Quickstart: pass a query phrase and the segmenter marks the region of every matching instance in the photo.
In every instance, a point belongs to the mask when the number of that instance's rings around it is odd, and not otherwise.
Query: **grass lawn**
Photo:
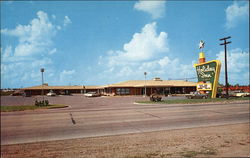
[[[164,100],[159,102],[145,101],[136,101],[136,103],[151,104],[184,104],[201,103],[205,103],[222,102],[228,102],[240,100],[246,100],[250,101],[250,98],[249,97],[245,97],[243,98],[228,98],[230,99],[222,98],[206,99],[189,99],[173,100]]]
[[[59,108],[63,108],[68,106],[64,105],[53,105],[43,106],[27,105],[22,105],[20,106],[1,106],[1,112],[6,112],[21,111],[28,110],[43,109],[48,109]]]

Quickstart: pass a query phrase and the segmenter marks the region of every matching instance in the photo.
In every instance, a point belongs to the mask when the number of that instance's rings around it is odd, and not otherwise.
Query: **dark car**
[[[196,92],[191,92],[191,93],[186,95],[187,98],[190,99],[207,99],[208,98],[208,94],[204,93],[206,94],[200,93],[200,91],[194,91]]]
[[[161,95],[157,93],[154,93],[150,95],[150,101],[152,101],[157,102],[162,100],[162,95]]]
[[[10,95],[13,96],[24,96],[25,92],[22,90],[16,90]]]

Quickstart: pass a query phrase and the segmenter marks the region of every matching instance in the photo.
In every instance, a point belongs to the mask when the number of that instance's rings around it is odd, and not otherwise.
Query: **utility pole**
[[[231,38],[231,36],[227,36],[229,37],[222,38],[218,40],[223,41],[225,42],[220,44],[220,45],[224,45],[225,55],[225,79],[226,93],[226,98],[228,99],[229,98],[228,89],[228,81],[227,66],[227,44],[230,44],[231,42],[232,41],[228,41],[226,40]]]

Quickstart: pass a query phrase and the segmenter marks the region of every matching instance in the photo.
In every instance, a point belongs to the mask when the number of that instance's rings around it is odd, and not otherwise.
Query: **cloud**
[[[66,26],[67,26],[67,25],[72,23],[71,19],[67,16],[64,17],[64,21],[63,25]]]
[[[72,80],[73,76],[71,76],[75,74],[75,70],[63,70],[60,74],[60,82],[65,83],[67,81],[71,82],[70,81]]]
[[[165,13],[165,2],[167,1],[148,1],[140,0],[140,1],[135,3],[134,7],[136,10],[145,12],[151,14],[152,18],[155,19],[163,17]]]
[[[18,37],[19,44],[15,47],[14,52],[14,56],[28,56],[46,52],[47,50],[46,48],[52,45],[52,39],[55,35],[57,31],[57,27],[51,23],[46,13],[42,11],[38,11],[37,14],[38,17],[31,20],[30,24],[26,25],[21,25],[19,24],[14,30],[6,29],[1,30],[1,33],[6,35]]]
[[[58,51],[56,50],[58,49],[54,48],[47,53],[51,55],[56,53]]]
[[[125,65],[135,62],[144,61],[155,58],[164,53],[167,53],[169,49],[168,46],[167,32],[161,32],[158,34],[156,30],[157,26],[156,22],[152,23],[146,24],[142,29],[140,33],[135,33],[132,38],[131,41],[123,45],[123,50],[116,50],[118,51],[111,50],[107,52],[108,57],[108,66],[112,67],[118,65],[124,64]]]
[[[122,50],[111,50],[106,53],[106,56],[99,56],[99,65],[102,67],[103,71],[98,77],[103,80],[103,76],[107,76],[105,82],[111,83],[114,82],[135,79],[143,79],[144,77],[143,73],[146,71],[148,74],[148,79],[156,77],[161,77],[165,79],[171,78],[172,79],[184,79],[187,77],[192,77],[196,76],[195,71],[193,67],[193,62],[186,64],[181,63],[179,59],[175,58],[171,58],[166,55],[170,52],[168,41],[168,37],[166,32],[162,32],[158,33],[157,28],[157,23],[153,22],[145,25],[139,33],[135,33],[129,42],[124,44]]]
[[[12,46],[7,46],[3,52],[1,47],[1,53],[3,61],[4,60],[10,57],[12,52]]]
[[[37,17],[33,18],[28,24],[24,25],[19,24],[13,29],[5,28],[1,30],[2,38],[6,38],[3,36],[11,36],[16,38],[17,42],[13,41],[12,44],[5,46],[1,47],[1,80],[2,78],[1,87],[16,87],[20,88],[19,85],[25,86],[29,86],[36,85],[40,84],[40,68],[44,67],[47,73],[51,74],[59,72],[54,71],[54,61],[49,57],[58,51],[54,46],[53,39],[56,35],[59,30],[60,30],[61,26],[55,24],[50,20],[48,15],[43,11],[37,11]],[[54,80],[59,80],[59,74],[58,77]],[[52,17],[53,20],[53,14]]]
[[[47,67],[52,65],[52,60],[48,58],[44,57],[46,58],[41,58],[40,60],[20,61],[11,62],[6,64],[1,64],[1,77],[2,81],[1,84],[3,84],[2,87],[9,87],[18,88],[27,86],[31,86],[28,84],[32,83],[36,85],[42,84],[41,83],[41,76],[40,69],[41,67],[45,67],[45,73],[52,71],[49,69],[52,69]],[[48,80],[47,78],[44,80]]]
[[[166,79],[183,79],[191,77],[195,77],[195,70],[192,65],[194,64],[191,64],[195,61],[188,63],[190,64],[184,64],[177,58],[171,58],[167,56],[163,56],[158,59],[147,62],[143,62],[138,68],[138,69],[140,72],[144,70],[147,71],[151,78],[161,76],[165,78]]]
[[[45,57],[39,60],[35,60],[30,63],[30,66],[34,68],[41,68],[47,66],[45,65],[49,65],[53,63],[52,59],[48,58],[49,57]]]
[[[64,75],[71,75],[75,73],[75,70],[63,70],[61,74]]]
[[[54,15],[50,16],[54,19],[56,19],[56,16]]]
[[[240,83],[249,84],[249,52],[243,51],[239,48],[231,50],[230,49],[227,53],[227,66],[229,82],[231,84],[235,84]],[[224,76],[225,78],[225,74],[224,51],[220,51],[217,55],[216,53],[217,59],[218,61],[219,59],[222,63],[221,74],[220,80],[223,82],[221,83],[225,83]]]
[[[248,19],[249,17],[249,4],[248,2],[244,3],[240,3],[235,1],[232,5],[228,6],[226,10],[225,9],[226,15],[226,25],[225,25],[227,29],[229,29],[237,26],[237,25],[240,21],[244,19]]]

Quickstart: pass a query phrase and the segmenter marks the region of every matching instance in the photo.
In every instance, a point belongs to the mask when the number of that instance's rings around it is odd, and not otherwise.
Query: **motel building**
[[[144,95],[145,93],[145,86],[146,88],[146,93],[148,96],[155,92],[157,92],[164,95],[167,95],[172,94],[170,95],[179,94],[187,94],[193,91],[196,91],[196,88],[197,82],[184,81],[178,80],[162,80],[159,78],[155,78],[152,80],[131,80],[118,83],[101,86],[83,86],[85,85],[79,86],[50,86],[47,84],[36,86],[24,88],[22,89],[26,94],[31,95],[41,95],[43,90],[45,95],[51,91],[59,95],[59,94],[63,95],[72,94],[81,94],[91,92],[97,92],[102,94],[103,95],[113,96],[134,95]]]

